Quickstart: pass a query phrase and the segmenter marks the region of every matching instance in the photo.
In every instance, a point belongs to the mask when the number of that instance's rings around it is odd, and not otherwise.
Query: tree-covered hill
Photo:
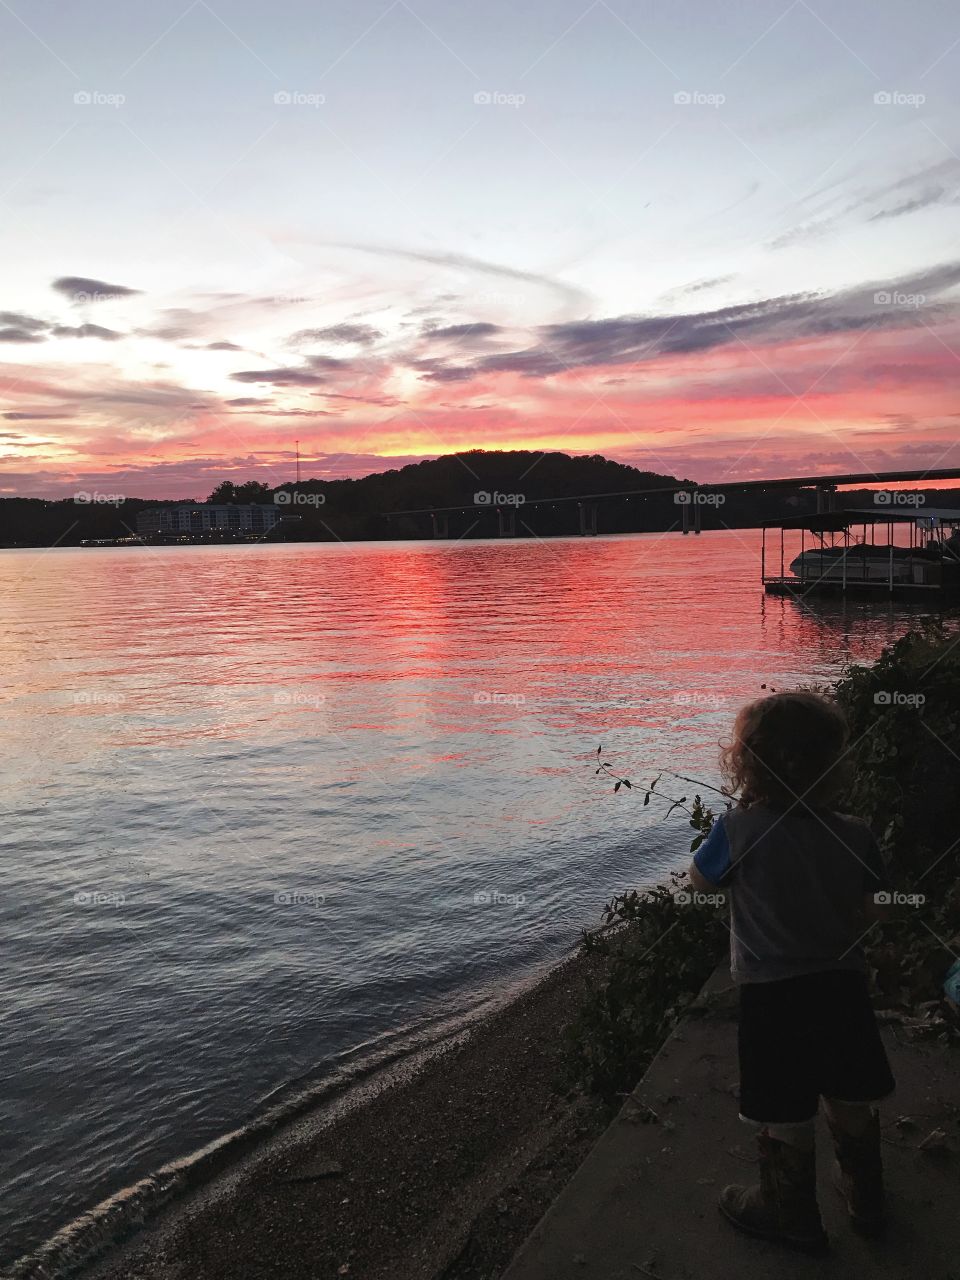
[[[474,507],[477,492],[519,495],[526,500],[653,487],[674,488],[679,480],[596,456],[579,457],[540,451],[495,451],[471,450],[353,479],[306,479],[298,486],[290,482],[272,488],[260,481],[222,481],[209,496],[208,502],[279,503],[289,518],[285,536],[317,538],[380,538],[425,536],[429,525],[416,519],[384,520],[387,513],[438,507]],[[0,500],[0,545],[72,545],[87,539],[122,537],[136,531],[136,516],[143,509],[175,501],[127,498],[114,504],[80,499],[53,500],[10,498]],[[295,490],[314,501],[284,499]],[[569,522],[573,510],[568,508],[562,515]],[[478,528],[477,537],[494,529]],[[544,533],[564,530],[545,528]]]

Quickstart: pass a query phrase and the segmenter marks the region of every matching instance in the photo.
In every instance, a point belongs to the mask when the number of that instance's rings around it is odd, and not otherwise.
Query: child
[[[827,1246],[816,1197],[814,1124],[821,1096],[836,1149],[835,1177],[855,1229],[870,1236],[881,1233],[884,1217],[879,1117],[873,1104],[893,1091],[894,1083],[869,998],[860,941],[874,920],[882,919],[883,871],[877,844],[863,821],[834,812],[830,804],[845,784],[848,728],[837,706],[820,695],[801,691],[771,695],[743,707],[736,718],[732,744],[723,751],[722,768],[732,794],[739,791],[739,804],[720,817],[694,858],[689,876],[702,893],[726,887],[731,903],[731,971],[740,989],[739,1053],[741,1118],[757,1129],[760,1181],[756,1187],[727,1186],[718,1207],[737,1228],[801,1249],[815,1251]]]

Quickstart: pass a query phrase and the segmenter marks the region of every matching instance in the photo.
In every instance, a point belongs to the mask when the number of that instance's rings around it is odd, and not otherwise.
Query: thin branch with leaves
[[[723,796],[728,808],[731,803],[729,796],[719,788],[668,770],[662,770],[644,789],[643,807],[648,806],[653,797],[669,805],[663,817],[665,821],[677,808],[681,809],[688,815],[690,826],[699,833],[691,847],[691,851],[695,851],[709,832],[714,820],[713,811],[704,807],[700,794],[695,794],[690,808],[687,804],[687,795],[675,797],[656,790],[665,773],[682,780],[687,781]],[[614,780],[614,793],[619,792],[622,786],[631,791],[635,786],[629,779],[614,772],[611,763],[602,759],[603,752],[602,743],[597,749],[598,766],[595,771],[596,775],[602,774]]]

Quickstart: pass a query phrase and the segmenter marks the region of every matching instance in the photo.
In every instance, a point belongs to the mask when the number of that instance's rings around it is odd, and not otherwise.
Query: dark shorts
[[[744,1119],[763,1124],[801,1123],[816,1116],[821,1096],[851,1103],[875,1102],[893,1092],[895,1085],[869,997],[865,976],[855,971],[831,970],[772,982],[743,984],[740,988],[739,1049],[740,1077],[740,1114]]]

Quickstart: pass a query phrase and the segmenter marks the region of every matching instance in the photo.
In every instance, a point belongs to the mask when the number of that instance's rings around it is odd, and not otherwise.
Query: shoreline
[[[592,961],[574,948],[544,973],[523,979],[442,1026],[437,1039],[426,1045],[390,1048],[380,1060],[345,1079],[334,1076],[314,1095],[292,1099],[262,1114],[249,1128],[233,1130],[95,1207],[15,1264],[9,1274],[19,1280],[82,1275],[110,1280],[173,1277],[185,1266],[192,1278],[266,1269],[271,1275],[470,1276],[488,1272],[446,1271],[451,1259],[469,1250],[471,1231],[488,1211],[505,1261],[577,1166],[610,1117],[601,1104],[578,1097],[562,1077],[563,1027],[577,1011]],[[309,1254],[303,1255],[304,1217],[310,1215]],[[283,1240],[278,1257],[272,1244],[261,1257],[266,1238]],[[547,1157],[543,1170],[529,1170],[539,1154]],[[339,1170],[316,1176],[317,1161]],[[412,1236],[403,1223],[418,1224]]]

